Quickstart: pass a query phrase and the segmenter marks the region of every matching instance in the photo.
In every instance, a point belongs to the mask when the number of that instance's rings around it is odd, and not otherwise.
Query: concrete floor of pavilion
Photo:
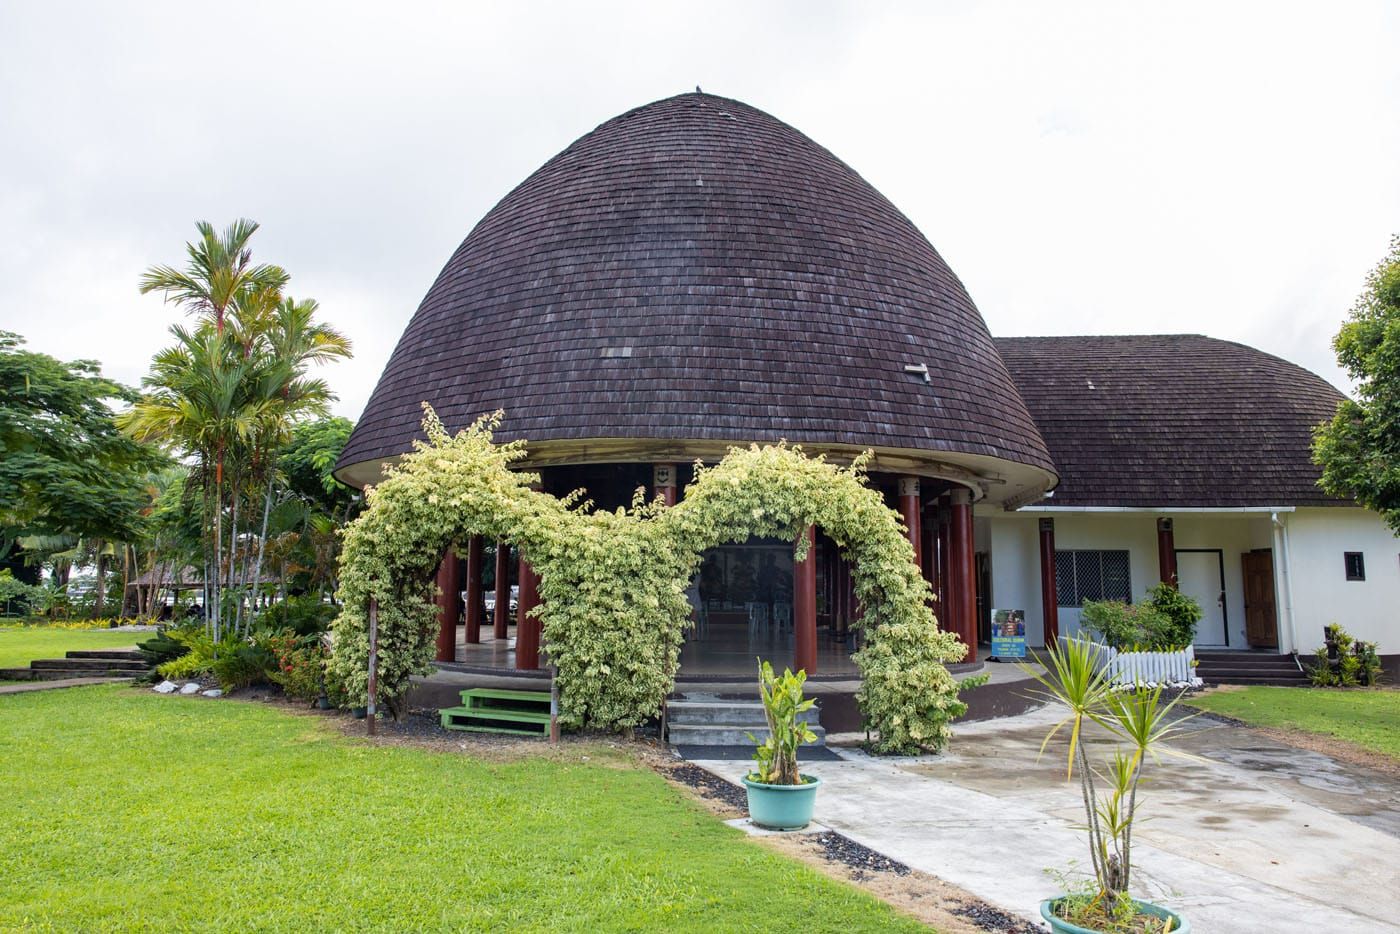
[[[1180,909],[1201,932],[1300,930],[1363,932],[1400,929],[1400,778],[1275,742],[1247,729],[1198,718],[1175,745],[1201,758],[1196,761],[1165,758],[1141,789],[1134,850],[1135,894]],[[1088,865],[1078,784],[1064,781],[1063,744],[1057,739],[1042,760],[1037,753],[1046,731],[1060,716],[1054,708],[1041,707],[1023,715],[961,724],[947,754],[915,758],[875,758],[853,749],[839,749],[843,762],[813,762],[803,767],[823,780],[816,807],[816,820],[888,856],[946,880],[1026,919],[1038,918],[1038,901],[1059,891],[1057,880],[1046,872]],[[747,761],[698,761],[699,765],[736,782],[750,766]],[[1091,736],[1091,753],[1107,751],[1102,732]]]

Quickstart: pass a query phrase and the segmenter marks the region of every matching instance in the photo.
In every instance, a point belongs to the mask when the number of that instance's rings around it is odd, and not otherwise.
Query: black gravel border
[[[744,789],[700,767],[688,762],[683,762],[667,768],[668,774],[677,781],[697,790],[705,797],[717,800],[746,814],[747,810],[747,794]]]
[[[822,847],[824,858],[830,861],[839,862],[858,871],[891,872],[900,876],[910,875],[912,868],[848,838],[836,831],[825,831],[809,836]]]
[[[948,909],[950,914],[965,918],[978,926],[983,930],[1005,934],[1043,934],[1043,928],[1015,917],[984,902],[964,902],[958,907]]]

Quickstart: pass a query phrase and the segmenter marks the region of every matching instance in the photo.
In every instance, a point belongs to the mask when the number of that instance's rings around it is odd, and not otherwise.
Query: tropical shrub
[[[1118,651],[1170,651],[1184,648],[1194,641],[1196,626],[1202,615],[1201,607],[1192,597],[1182,594],[1170,584],[1160,583],[1149,589],[1145,602],[1134,604],[1117,601],[1085,601],[1081,613],[1081,623],[1102,642]]]
[[[286,696],[309,701],[315,700],[325,692],[325,667],[326,654],[318,638],[314,637],[310,640],[302,639],[290,630],[268,639],[266,644],[275,657],[276,666],[269,676],[271,681],[282,686]]]
[[[43,586],[28,584],[15,578],[9,568],[0,569],[0,613],[15,616],[23,616],[30,612],[32,607],[42,599]]]
[[[444,551],[474,534],[515,543],[540,575],[542,639],[556,672],[564,726],[627,729],[655,716],[674,683],[683,631],[691,616],[685,591],[705,549],[756,535],[797,539],[796,558],[805,557],[807,527],[823,528],[852,560],[856,593],[864,608],[865,645],[854,657],[864,676],[858,700],[879,752],[937,749],[949,740],[948,722],[966,710],[945,663],[962,658],[966,650],[953,634],[940,631],[929,607],[933,594],[919,573],[896,514],[864,482],[864,458],[843,470],[785,445],[734,449],[713,468],[699,467],[683,502],[668,508],[637,493],[631,508],[597,513],[573,496],[560,499],[530,490],[537,477],[510,469],[524,454],[524,443],[493,444],[500,412],[450,437],[431,408],[425,406],[425,441],[387,471],[384,481],[366,492],[366,511],[344,531],[339,612],[327,678],[358,707],[367,697],[368,611],[373,600],[378,612],[380,702],[396,712],[414,674],[429,674],[436,626],[433,577]]]
[[[273,632],[289,630],[300,636],[309,636],[325,632],[338,612],[338,607],[323,601],[316,595],[291,596],[270,606],[258,615],[255,628],[262,631]]]
[[[1315,651],[1314,662],[1307,672],[1313,686],[1326,687],[1343,687],[1372,686],[1379,684],[1382,674],[1382,667],[1375,643],[1357,640],[1342,627],[1336,624],[1325,627],[1327,641]],[[1331,655],[1335,648],[1335,662]]]
[[[770,662],[760,661],[759,689],[769,733],[767,739],[757,745],[755,752],[755,770],[750,779],[764,784],[793,785],[803,784],[798,768],[797,751],[802,744],[815,741],[817,736],[800,716],[815,705],[814,699],[803,699],[803,689],[806,678],[805,672],[794,673],[787,668],[781,677],[775,676]],[[753,733],[748,733],[750,740],[758,742]]]
[[[190,647],[185,641],[175,638],[170,631],[163,631],[158,633],[150,639],[137,643],[137,647],[149,665],[155,667],[190,653]]]
[[[1149,651],[1163,651],[1183,648],[1194,643],[1197,626],[1203,616],[1202,606],[1192,597],[1183,593],[1170,583],[1163,582],[1155,585],[1147,591],[1147,601],[1161,616],[1158,629],[1153,632],[1149,647]]]
[[[273,673],[277,670],[277,658],[264,642],[254,641],[227,647],[221,644],[219,653],[212,663],[211,670],[223,690],[229,691],[249,686],[253,684],[269,682]]]

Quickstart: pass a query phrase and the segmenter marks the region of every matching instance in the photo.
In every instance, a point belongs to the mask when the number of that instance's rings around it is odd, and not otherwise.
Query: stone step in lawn
[[[148,670],[149,665],[143,660],[133,660],[121,658],[76,658],[71,657],[60,659],[41,659],[32,661],[29,666],[34,669],[54,669],[58,668],[70,670],[96,669],[107,670],[119,670],[141,672]]]
[[[104,649],[102,650],[71,650],[67,652],[65,657],[71,659],[115,659],[139,662],[144,664],[147,660],[141,651],[134,649]]]
[[[101,668],[25,668],[0,668],[0,680],[34,681],[91,678],[111,678],[133,680],[145,674],[145,669],[138,671]]]

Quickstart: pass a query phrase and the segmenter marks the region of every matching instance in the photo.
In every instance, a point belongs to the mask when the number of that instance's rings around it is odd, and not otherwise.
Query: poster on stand
[[[992,646],[991,657],[995,659],[1022,659],[1026,657],[1025,610],[1009,610],[993,609],[992,614]]]

